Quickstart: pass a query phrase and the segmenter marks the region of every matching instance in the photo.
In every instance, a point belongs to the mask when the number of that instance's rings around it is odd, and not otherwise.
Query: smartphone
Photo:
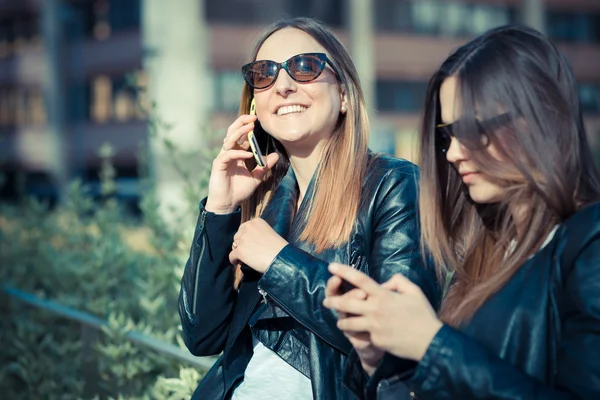
[[[248,139],[250,146],[252,152],[256,161],[258,166],[263,167],[267,166],[264,159],[259,147],[258,142],[255,135],[253,131],[248,132]],[[255,99],[253,98],[251,102],[250,109],[250,115],[256,115],[255,104]]]

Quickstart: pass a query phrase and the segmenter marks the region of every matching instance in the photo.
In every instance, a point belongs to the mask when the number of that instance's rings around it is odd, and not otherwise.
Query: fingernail
[[[340,268],[335,264],[330,264],[329,266],[329,270],[330,272],[334,272],[338,270]]]

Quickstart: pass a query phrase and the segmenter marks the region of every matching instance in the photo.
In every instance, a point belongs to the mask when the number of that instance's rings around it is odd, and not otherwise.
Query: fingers
[[[269,154],[265,157],[266,168],[270,169],[273,168],[279,159],[279,154],[274,152]]]
[[[339,296],[327,297],[323,302],[323,304],[326,308],[335,310],[337,312],[342,312],[347,314],[362,315],[371,312],[371,304],[361,299],[356,299],[349,296],[343,295],[345,296]]]
[[[370,332],[370,325],[366,317],[360,316],[355,316],[353,317],[348,317],[343,319],[339,319],[337,323],[338,328],[346,333],[351,333]]]
[[[229,137],[232,133],[237,131],[242,127],[257,120],[257,116],[253,115],[243,114],[245,115],[240,115],[229,127],[227,131],[227,137]]]
[[[375,295],[383,290],[379,284],[367,275],[349,266],[337,263],[331,263],[329,266],[329,272],[347,281],[356,287],[362,290],[369,296]]]
[[[272,153],[265,157],[266,166],[264,167],[257,166],[252,170],[251,174],[257,182],[262,182],[263,178],[266,174],[276,163],[279,159],[279,154],[275,153]]]
[[[245,160],[253,157],[252,153],[244,150],[229,150],[227,151],[223,151],[217,156],[213,162],[213,168],[221,169],[222,170],[226,170],[230,164],[232,162],[236,161]]]
[[[404,276],[399,274],[395,274],[394,276],[380,286],[383,288],[401,293],[410,294],[417,294],[421,293],[421,289],[407,278]]]
[[[236,249],[234,248],[229,254],[229,260],[232,266],[233,265],[237,265],[238,261],[239,263],[238,253]]]
[[[339,291],[342,281],[340,278],[335,275],[328,279],[325,290],[326,297],[338,296],[341,294]]]
[[[363,290],[355,288],[348,292],[347,293],[345,296],[349,296],[351,298],[358,300],[364,300],[367,298],[367,294]]]
[[[370,339],[370,334],[367,332],[345,332],[345,335],[348,339],[354,348],[359,351],[367,349],[372,346]]]
[[[250,146],[247,137],[248,133],[254,129],[254,124],[250,123],[239,128],[235,131],[225,137],[223,144],[222,150],[225,151],[232,149],[241,148],[245,150],[248,150]]]
[[[236,148],[241,148],[246,150],[250,147],[247,139],[247,134],[254,129],[255,126],[256,116],[242,115],[228,128],[226,137],[224,138],[223,149],[224,151]]]

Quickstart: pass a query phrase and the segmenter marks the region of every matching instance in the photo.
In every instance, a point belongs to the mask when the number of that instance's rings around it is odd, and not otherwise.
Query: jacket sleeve
[[[190,255],[186,263],[181,283],[179,298],[179,312],[182,324],[183,338],[186,345],[192,354],[199,356],[205,356],[217,354],[223,350],[236,299],[237,293],[233,286],[233,270],[228,258],[234,235],[239,227],[241,219],[241,214],[239,210],[231,214],[221,215],[208,212],[204,209],[205,199],[200,204],[200,211],[190,251]]]
[[[439,303],[440,293],[433,270],[426,268],[420,253],[417,208],[416,167],[407,163],[403,168],[390,169],[380,180],[372,206],[370,232],[365,232],[366,236],[371,238],[371,244],[363,247],[370,248],[365,272],[377,281],[382,282],[399,273],[406,276],[421,287],[433,304]],[[329,263],[291,245],[287,245],[276,257],[259,282],[259,287],[290,315],[321,338],[347,355],[353,347],[336,325],[338,317],[331,311],[322,306],[327,281],[331,276],[327,269]]]
[[[600,267],[600,238],[595,238],[580,253],[565,280],[560,314],[562,327],[561,336],[557,345],[557,367],[554,378],[555,385],[549,386],[522,372],[503,360],[472,338],[445,325],[435,337],[412,379],[412,389],[420,398],[433,399],[478,398],[515,399],[600,399]]]

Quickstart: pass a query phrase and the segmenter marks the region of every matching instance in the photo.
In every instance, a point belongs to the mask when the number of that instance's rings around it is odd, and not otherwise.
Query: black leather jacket
[[[457,329],[444,326],[435,337],[420,364],[411,371],[408,361],[388,357],[368,382],[355,355],[350,357],[344,382],[355,392],[365,398],[390,399],[407,399],[413,397],[430,400],[441,399],[600,399],[600,204],[596,204],[579,211],[560,225],[552,240],[524,264],[507,285],[485,303],[469,322]]]
[[[217,392],[226,392],[226,399],[243,378],[245,369],[252,355],[251,331],[266,346],[311,380],[314,399],[344,399],[354,397],[342,384],[342,373],[346,358],[351,349],[350,343],[336,326],[337,319],[334,313],[322,306],[325,285],[330,275],[327,269],[328,263],[335,261],[352,265],[381,282],[400,272],[420,286],[434,306],[440,302],[440,292],[433,269],[425,266],[420,252],[417,219],[417,167],[407,161],[385,156],[371,155],[354,232],[345,245],[314,255],[308,245],[299,240],[299,232],[308,207],[304,201],[294,219],[298,193],[296,180],[291,168],[281,182],[261,217],[290,243],[276,257],[264,275],[244,281],[238,291],[232,289],[233,270],[228,260],[232,239],[240,223],[240,211],[222,216],[205,211],[202,204],[189,258],[183,275],[179,303],[184,340],[192,354],[202,356],[223,353],[219,362],[200,383],[194,398],[213,399]],[[309,198],[312,182],[305,197]]]

